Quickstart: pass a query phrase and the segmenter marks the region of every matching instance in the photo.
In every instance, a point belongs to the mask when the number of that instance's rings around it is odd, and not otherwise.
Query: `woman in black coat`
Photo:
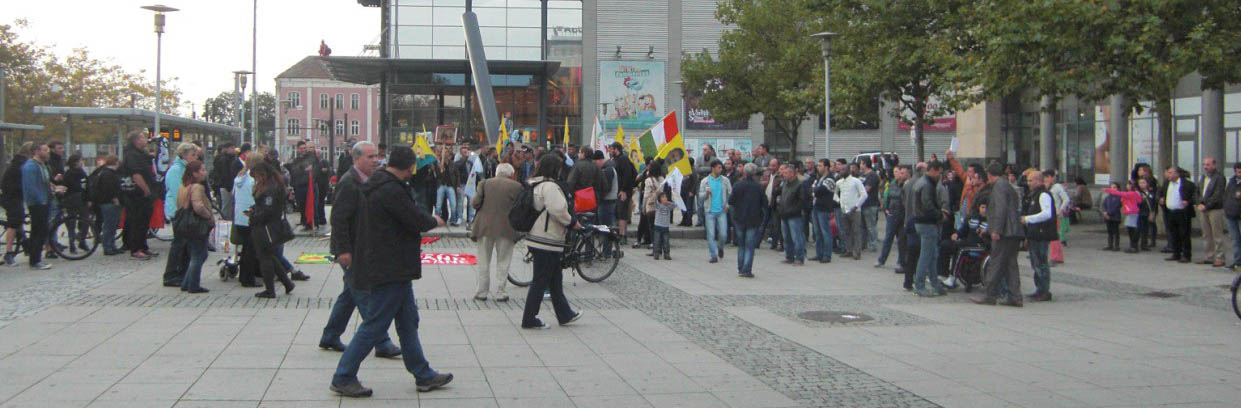
[[[284,218],[287,195],[282,175],[272,164],[264,162],[251,169],[251,175],[255,180],[255,203],[249,212],[251,233],[265,286],[265,290],[254,295],[261,298],[275,298],[274,281],[277,277],[284,286],[286,294],[291,293],[295,286],[288,276],[288,271],[279,258],[281,245],[267,245],[258,236],[268,227],[278,223],[288,223]]]

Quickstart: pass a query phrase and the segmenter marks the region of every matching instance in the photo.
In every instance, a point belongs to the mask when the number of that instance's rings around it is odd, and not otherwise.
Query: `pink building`
[[[308,56],[276,77],[276,95],[279,100],[275,117],[277,144],[285,155],[293,151],[290,147],[301,141],[312,141],[322,151],[326,153],[329,141],[329,126],[336,126],[335,138],[338,148],[345,145],[349,139],[379,143],[380,139],[379,130],[380,110],[378,85],[372,86],[353,84],[334,80],[319,56]]]

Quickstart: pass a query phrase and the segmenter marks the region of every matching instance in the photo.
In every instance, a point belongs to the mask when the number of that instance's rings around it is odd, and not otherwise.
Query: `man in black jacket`
[[[728,202],[733,214],[741,244],[739,249],[738,260],[739,277],[753,278],[752,269],[755,248],[760,244],[764,223],[764,210],[767,206],[767,200],[762,188],[757,181],[757,177],[761,174],[761,170],[753,162],[743,166],[743,173],[738,182],[733,185],[733,192]]]
[[[327,183],[329,174],[325,162],[319,159],[316,150],[312,144],[299,142],[298,149],[299,155],[290,165],[291,178],[295,193],[295,204],[302,212],[301,222],[305,231],[328,223],[322,206],[322,198],[319,194],[326,194],[326,189],[319,188]],[[310,193],[315,194],[314,200],[308,207],[307,198]],[[314,184],[310,183],[313,177]]]
[[[123,233],[125,248],[130,251],[132,257],[142,260],[150,259],[156,254],[151,252],[147,242],[149,224],[153,209],[153,189],[158,184],[154,179],[153,158],[146,150],[148,139],[144,130],[132,131],[128,136],[129,145],[125,149],[120,175],[123,181],[122,186],[130,186],[123,199],[126,216],[126,221]],[[166,286],[173,286],[170,281]]]
[[[811,215],[816,247],[815,257],[810,259],[823,263],[830,263],[832,255],[834,238],[831,231],[830,220],[832,212],[839,206],[836,199],[837,189],[835,181],[830,174],[833,164],[829,159],[822,159],[815,165],[815,171],[811,173],[807,181],[811,183],[812,208]]]
[[[637,171],[635,166],[629,159],[624,146],[618,142],[613,142],[607,150],[611,158],[611,166],[616,169],[618,182],[617,221],[621,235],[621,245],[627,244],[627,228],[633,213],[633,194],[636,183]]]
[[[594,193],[597,204],[602,202],[603,195],[606,194],[602,170],[593,160],[594,152],[583,149],[584,153],[588,155],[586,159],[577,160],[568,174],[566,182],[570,190],[568,193],[573,194],[577,191],[587,188],[593,188]]]
[[[320,348],[344,352],[345,346],[340,339],[357,304],[349,283],[354,250],[354,245],[358,232],[358,215],[362,199],[361,187],[375,170],[378,157],[377,149],[374,144],[365,141],[356,144],[348,153],[352,156],[351,167],[338,181],[331,218],[332,232],[330,243],[331,252],[342,266],[344,281],[344,287],[333,306],[319,344]],[[388,358],[400,356],[402,350],[393,344],[385,331],[376,349],[376,356]]]
[[[1168,239],[1173,253],[1165,260],[1186,263],[1191,262],[1192,246],[1190,232],[1192,219],[1195,215],[1194,206],[1197,202],[1197,190],[1193,182],[1183,177],[1184,171],[1178,167],[1172,166],[1165,171],[1165,181],[1159,191],[1161,205],[1164,209],[1168,225]]]
[[[915,229],[919,238],[920,249],[914,281],[915,292],[920,296],[927,297],[941,296],[947,293],[942,283],[937,277],[934,269],[937,264],[937,258],[939,254],[940,228],[940,222],[944,219],[945,213],[939,199],[938,188],[939,180],[943,170],[942,163],[935,161],[928,164],[928,168],[925,175],[917,180],[914,186],[913,208],[909,209],[914,212],[913,220]],[[924,285],[929,281],[932,289],[927,290]]]
[[[380,344],[389,326],[395,323],[405,367],[416,379],[418,392],[430,391],[448,384],[454,377],[449,373],[439,373],[431,368],[423,353],[418,337],[418,315],[411,281],[421,278],[420,234],[445,224],[441,218],[427,213],[415,204],[408,184],[416,159],[409,146],[393,146],[386,167],[375,172],[361,188],[363,204],[357,228],[358,233],[351,258],[350,286],[364,313],[364,319],[341,358],[331,383],[330,390],[348,397],[370,397],[372,390],[362,386],[357,377],[358,368],[370,350]]]
[[[0,205],[5,210],[6,218],[5,223],[6,227],[4,265],[16,265],[15,257],[17,253],[12,248],[19,230],[24,228],[25,208],[22,192],[21,167],[28,160],[34,146],[32,142],[26,142],[17,151],[4,172],[0,184]]]
[[[1211,264],[1215,267],[1224,267],[1224,218],[1223,205],[1227,180],[1218,169],[1216,158],[1208,157],[1203,160],[1204,173],[1201,180],[1201,203],[1196,206],[1196,210],[1202,213],[1201,222],[1203,236],[1206,240],[1206,256],[1199,264]]]
[[[226,220],[232,220],[234,203],[232,194],[234,177],[238,174],[234,170],[234,164],[238,159],[235,145],[227,141],[218,151],[213,161],[210,177],[210,185],[216,193],[216,197],[221,203],[220,207],[221,217]]]
[[[1234,164],[1234,176],[1231,177],[1225,190],[1223,208],[1224,213],[1232,240],[1233,260],[1229,267],[1235,271],[1241,268],[1241,162]]]
[[[903,231],[905,216],[905,210],[903,194],[903,187],[909,176],[909,166],[897,166],[893,171],[893,179],[889,184],[887,196],[883,205],[887,225],[885,235],[875,267],[882,267],[886,262],[895,239],[897,250],[897,271],[902,273],[901,268],[904,263],[904,253],[905,242]]]
[[[102,221],[100,236],[104,250],[104,254],[109,256],[118,254],[122,252],[115,247],[115,236],[121,213],[121,179],[117,171],[119,164],[119,158],[114,155],[108,155],[105,159],[105,164],[94,171],[88,179],[88,198],[95,206]]]
[[[777,214],[780,220],[785,248],[785,258],[782,263],[800,266],[804,264],[806,238],[805,234],[804,209],[809,204],[809,196],[807,184],[796,175],[792,164],[783,164],[780,169],[783,180],[780,190],[780,196],[777,205]]]

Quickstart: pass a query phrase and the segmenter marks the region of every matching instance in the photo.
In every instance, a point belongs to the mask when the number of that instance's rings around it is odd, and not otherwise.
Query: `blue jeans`
[[[739,274],[752,274],[752,268],[755,249],[761,242],[763,228],[759,226],[751,227],[738,227],[737,233],[742,242],[738,250],[738,262]]]
[[[453,211],[453,209],[458,209],[457,206],[456,193],[453,187],[440,185],[437,189],[436,194],[436,199],[433,212],[434,215],[439,215],[442,207],[446,198],[448,199],[447,210],[450,214],[445,218],[446,222],[451,223],[457,222],[457,219],[459,211]]]
[[[915,290],[924,290],[926,281],[930,280],[932,288],[938,291],[943,289],[942,283],[938,278],[936,272],[937,260],[939,253],[940,226],[937,224],[928,224],[916,223],[915,228],[919,237],[920,249],[914,281]]]
[[[600,225],[611,226],[616,225],[617,201],[602,201],[596,210],[596,224]]]
[[[100,234],[104,250],[109,252],[116,251],[116,244],[115,240],[121,212],[121,206],[109,203],[100,204],[100,211],[102,218],[101,232]]]
[[[832,257],[833,244],[833,240],[830,223],[831,211],[827,210],[812,210],[812,222],[815,241],[815,255],[816,259],[830,261]]]
[[[1233,252],[1234,258],[1232,266],[1241,265],[1241,219],[1237,219],[1225,218],[1228,226],[1228,232],[1232,240]]]
[[[705,216],[706,233],[710,258],[716,260],[721,248],[725,244],[727,236],[727,223],[726,214],[722,212],[715,213],[707,212]]]
[[[865,237],[861,239],[862,245],[858,245],[860,249],[876,250],[878,246],[877,222],[879,214],[879,207],[875,205],[873,206],[864,206],[862,209],[862,216],[865,229]]]
[[[201,275],[202,267],[207,257],[207,240],[204,236],[203,238],[186,239],[185,243],[189,259],[189,265],[185,271],[181,281],[181,290],[193,290],[200,289]]]
[[[1036,293],[1049,293],[1050,277],[1049,252],[1049,247],[1050,241],[1034,240],[1030,240],[1028,246],[1029,257],[1033,271],[1033,278],[1036,288]]]
[[[426,381],[438,374],[430,365],[424,356],[418,336],[419,318],[411,281],[384,284],[370,289],[353,288],[356,303],[372,316],[363,319],[351,341],[342,355],[332,381],[333,385],[346,385],[358,382],[357,373],[360,365],[373,348],[381,344],[382,340],[387,337],[388,327],[394,323],[403,352],[402,357],[406,369],[419,381]]]
[[[802,217],[793,217],[780,220],[782,229],[786,260],[795,261],[804,261],[806,252],[805,247],[805,234],[804,227],[805,223]]]
[[[285,270],[291,272],[296,270],[291,262],[287,258],[284,254],[283,247],[283,243],[275,248],[275,252],[278,256],[277,257],[281,263]]]
[[[886,230],[879,257],[877,263],[881,265],[885,264],[891,250],[894,241],[901,232],[903,225],[903,219],[897,219],[890,214],[886,214]],[[897,251],[898,265],[903,264],[903,253],[898,246]]]
[[[351,269],[347,267],[342,267],[344,284],[342,291],[338,296],[331,309],[328,321],[324,328],[320,343],[333,343],[338,341],[347,328],[349,320],[356,307],[365,321],[369,311],[355,301],[355,296],[354,292],[348,283]],[[394,348],[388,333],[384,330],[380,344],[376,347],[382,350]]]

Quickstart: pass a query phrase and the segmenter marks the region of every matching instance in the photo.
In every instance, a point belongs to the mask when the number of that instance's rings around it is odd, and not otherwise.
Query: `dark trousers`
[[[1119,231],[1120,221],[1107,220],[1105,221],[1107,232],[1107,248],[1118,248],[1120,243],[1120,235]]]
[[[990,259],[987,264],[986,279],[985,283],[988,298],[999,298],[1007,288],[1008,295],[1018,299],[1021,293],[1017,258],[1021,243],[1021,239],[1004,238],[997,241],[993,241]]]
[[[550,292],[553,309],[559,323],[564,324],[575,315],[565,296],[562,283],[563,277],[561,266],[561,253],[533,248],[529,248],[530,252],[533,256],[533,278],[528,291],[523,314],[522,326],[537,326],[537,317],[545,291]]]
[[[149,250],[147,243],[150,221],[153,209],[151,200],[146,197],[134,197],[129,199],[125,207],[125,224],[123,232],[124,236],[123,242],[126,249],[132,252]]]
[[[414,376],[418,383],[428,381],[438,374],[425,358],[418,335],[419,318],[412,286],[412,282],[406,281],[381,285],[370,289],[355,289],[357,304],[363,311],[365,317],[341,357],[331,384],[344,385],[358,382],[357,373],[361,363],[372,350],[388,337],[387,330],[394,322],[402,350],[402,357],[406,370]]]
[[[895,217],[890,214],[886,216],[886,230],[880,253],[877,262],[878,264],[882,265],[886,263],[895,239],[897,250],[897,264],[903,267],[904,253],[902,249],[905,246],[904,241],[904,234],[899,233],[903,230],[904,222],[903,217]]]
[[[295,186],[294,187],[294,199],[296,208],[298,208],[300,216],[298,221],[300,225],[309,225],[307,222],[308,219],[314,219],[314,213],[315,209],[311,206],[307,206],[307,194],[311,191],[308,185]]]
[[[669,240],[669,227],[665,226],[653,226],[652,249],[652,253],[656,255],[662,254],[668,256],[670,251]]]
[[[651,232],[654,216],[653,212],[649,213],[645,212],[641,214],[637,232],[638,236],[638,244],[650,244],[652,235]]]
[[[170,247],[165,269],[163,276],[163,283],[167,286],[180,286],[182,282],[189,264],[188,239],[174,234],[174,238]]]
[[[907,289],[911,289],[913,286],[914,277],[916,273],[916,264],[918,259],[921,246],[919,237],[914,227],[912,221],[907,220],[903,222],[902,234],[905,236],[903,251],[904,255],[900,260],[901,268],[904,274],[904,281],[903,286]]]
[[[115,204],[109,203],[105,203],[98,206],[98,212],[100,216],[101,228],[100,237],[104,251],[116,251],[115,237],[121,211],[121,207]]]
[[[1165,214],[1168,224],[1168,232],[1169,240],[1172,251],[1172,257],[1187,260],[1191,259],[1192,247],[1192,242],[1190,237],[1191,221],[1189,210],[1171,210]]]
[[[328,193],[328,185],[325,183],[315,187],[315,224],[320,226],[327,225],[327,221],[325,207],[326,200]]]
[[[185,249],[185,254],[187,263],[187,267],[183,270],[184,274],[181,280],[181,289],[187,291],[201,289],[201,274],[203,265],[207,257],[207,243],[208,237],[203,237],[186,240]]]
[[[349,284],[350,268],[342,266],[344,285],[342,290],[334,302],[320,340],[321,343],[332,343],[339,341],[340,337],[346,330],[350,319],[355,309],[360,311],[364,321],[369,317],[368,310],[360,307],[356,300],[356,294]],[[379,346],[391,348],[391,341],[386,330],[380,336]]]
[[[49,205],[31,205],[27,207],[31,222],[29,238],[26,245],[26,251],[32,266],[41,263],[43,258],[44,242],[47,242],[49,233]]]
[[[250,227],[237,225],[237,232],[241,237],[242,243],[238,266],[239,270],[238,279],[240,283],[247,285],[253,285],[257,283],[255,280],[257,276],[261,275],[260,268],[260,264],[250,234]]]
[[[279,248],[271,249],[257,248],[257,255],[261,270],[265,287],[267,292],[274,292],[274,283],[277,278],[281,283],[287,287],[291,287],[293,285],[288,276],[289,269],[287,269],[281,260],[282,255],[279,252]]]
[[[1140,246],[1143,248],[1150,248],[1155,246],[1155,244],[1157,229],[1156,224],[1149,219],[1149,217],[1141,216],[1139,218],[1138,226],[1140,234]]]

